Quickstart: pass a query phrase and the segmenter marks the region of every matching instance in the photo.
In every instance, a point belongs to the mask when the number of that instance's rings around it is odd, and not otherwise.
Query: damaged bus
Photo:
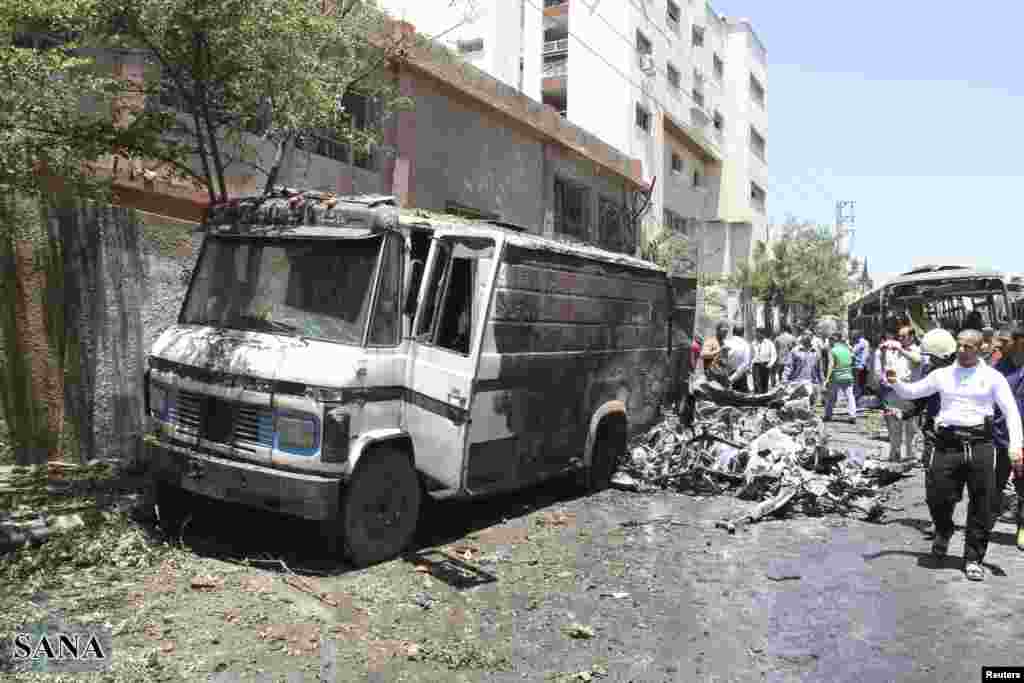
[[[209,209],[207,233],[176,325],[162,332],[150,351],[146,381],[147,455],[161,518],[174,520],[184,513],[182,491],[320,521],[329,547],[339,547],[353,564],[363,566],[395,557],[412,541],[423,496],[475,497],[526,487],[550,477],[578,471],[593,490],[607,486],[630,431],[657,420],[668,376],[670,290],[665,272],[647,261],[591,247],[546,239],[490,223],[401,216],[391,197],[336,198],[325,194],[284,192]]]
[[[930,265],[919,267],[902,274],[854,302],[848,308],[849,329],[860,329],[871,339],[876,339],[884,331],[893,331],[901,321],[909,321],[920,331],[941,328],[957,331],[966,326],[1001,328],[1021,319],[1024,282],[1020,276],[1011,276],[996,270],[959,265]]]

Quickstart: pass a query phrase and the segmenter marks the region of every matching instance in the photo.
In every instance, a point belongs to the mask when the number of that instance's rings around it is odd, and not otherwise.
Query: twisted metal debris
[[[738,524],[752,522],[785,509],[810,514],[837,513],[843,515],[854,514],[875,522],[884,514],[884,487],[904,476],[903,470],[869,457],[865,450],[832,448],[823,423],[810,406],[811,385],[804,383],[788,384],[762,395],[742,395],[703,379],[692,388],[697,401],[692,425],[684,425],[674,416],[669,416],[646,432],[634,438],[611,483],[619,488],[643,492],[667,489],[692,492],[734,495],[741,499],[760,503],[741,517],[718,524],[732,532]]]

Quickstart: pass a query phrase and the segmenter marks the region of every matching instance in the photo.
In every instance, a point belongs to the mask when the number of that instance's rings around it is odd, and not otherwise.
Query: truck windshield
[[[328,241],[291,239],[278,240],[208,237],[202,257],[195,270],[189,295],[181,314],[180,323],[286,334],[349,344],[361,344],[369,309],[373,279],[383,238],[379,237]]]

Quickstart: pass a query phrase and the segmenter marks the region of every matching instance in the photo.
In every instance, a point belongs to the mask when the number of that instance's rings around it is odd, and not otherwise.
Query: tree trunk
[[[275,184],[280,173],[280,169],[282,164],[286,147],[290,143],[294,136],[294,131],[289,131],[278,143],[272,167],[269,172],[264,190],[264,195],[268,194],[272,191]]]

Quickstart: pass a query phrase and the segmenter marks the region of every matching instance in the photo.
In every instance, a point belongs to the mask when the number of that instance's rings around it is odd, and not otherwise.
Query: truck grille
[[[251,446],[273,447],[273,415],[270,407],[227,401],[222,399],[186,391],[180,391],[168,417],[170,422],[176,425],[179,431],[205,440],[234,446],[243,450],[252,450]]]

